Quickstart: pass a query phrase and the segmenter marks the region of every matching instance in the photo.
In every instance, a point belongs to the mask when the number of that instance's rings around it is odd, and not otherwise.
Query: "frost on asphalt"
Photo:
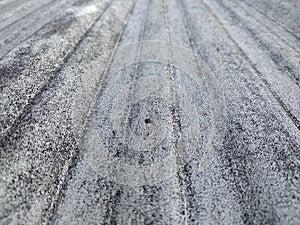
[[[277,0],[65,0],[0,0],[0,224],[213,224],[300,224],[300,32],[299,1]]]

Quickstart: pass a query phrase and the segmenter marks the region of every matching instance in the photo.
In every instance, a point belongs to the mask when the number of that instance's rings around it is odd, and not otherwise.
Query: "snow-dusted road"
[[[284,0],[77,0],[0,0],[0,224],[233,224],[300,224],[300,2]]]

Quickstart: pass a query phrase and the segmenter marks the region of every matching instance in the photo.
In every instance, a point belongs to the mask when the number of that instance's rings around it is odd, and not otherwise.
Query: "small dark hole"
[[[145,118],[145,123],[147,124],[151,123],[151,121],[148,117],[146,120]]]

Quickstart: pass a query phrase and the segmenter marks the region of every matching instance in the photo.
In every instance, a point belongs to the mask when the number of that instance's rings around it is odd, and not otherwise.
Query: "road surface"
[[[210,224],[300,224],[300,1],[284,0],[55,0],[0,0],[0,224]]]

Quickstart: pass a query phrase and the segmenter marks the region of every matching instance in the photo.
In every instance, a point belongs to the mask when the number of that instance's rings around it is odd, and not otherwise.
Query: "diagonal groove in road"
[[[285,84],[289,84],[292,89],[286,90],[278,88],[276,84],[271,85],[272,80],[267,76],[263,75],[268,73],[265,69],[263,74],[258,68],[259,62],[253,63],[251,59],[251,55],[247,54],[243,49],[239,43],[240,39],[236,40],[232,35],[232,34],[224,24],[205,2],[207,8],[222,27],[228,36],[235,44],[253,69],[259,78],[265,85],[266,87],[282,109],[294,124],[297,129],[300,130],[300,108],[299,99],[294,99],[291,97],[288,99],[282,99],[281,96],[285,97],[289,94],[283,92],[287,92],[292,93],[292,96],[300,96],[300,92],[299,83],[297,88],[296,86],[290,83],[288,79],[289,78],[285,79]],[[288,76],[288,75],[277,72],[278,76],[275,78],[279,78],[281,76]],[[270,67],[268,71],[273,71]],[[270,76],[274,76],[274,72],[273,74]],[[291,103],[291,105],[288,104]]]
[[[55,78],[56,74],[71,55],[76,47],[84,37],[89,28],[90,28],[97,18],[100,18],[103,12],[108,5],[107,2],[100,2],[94,1],[99,8],[94,12],[87,12],[86,15],[76,15],[72,12],[65,11],[61,16],[50,22],[30,39],[22,45],[18,47],[10,54],[0,61],[1,65],[0,90],[2,96],[0,110],[1,120],[0,135],[1,139],[5,139],[17,125],[20,119],[25,115],[27,110],[31,108],[31,105],[38,94],[42,92],[51,79]],[[56,40],[58,32],[65,32],[64,38],[60,38],[57,43]],[[40,47],[44,49],[44,52],[39,52]],[[61,31],[54,26],[61,26]],[[58,23],[65,24],[66,27],[63,27]],[[82,7],[88,6],[88,4],[83,4]],[[11,98],[4,96],[16,96]],[[43,63],[39,62],[43,59]],[[61,46],[56,47],[57,44]]]
[[[282,0],[116,0],[48,0],[28,1],[19,5],[19,0],[0,0],[0,11],[5,12],[0,27],[31,12],[28,16],[8,28],[0,37],[15,37],[0,52],[14,48],[0,60],[0,131],[2,136],[0,146],[0,224],[244,224],[299,224],[300,220],[300,122],[299,53],[296,1]],[[36,11],[45,2],[50,4]]]

